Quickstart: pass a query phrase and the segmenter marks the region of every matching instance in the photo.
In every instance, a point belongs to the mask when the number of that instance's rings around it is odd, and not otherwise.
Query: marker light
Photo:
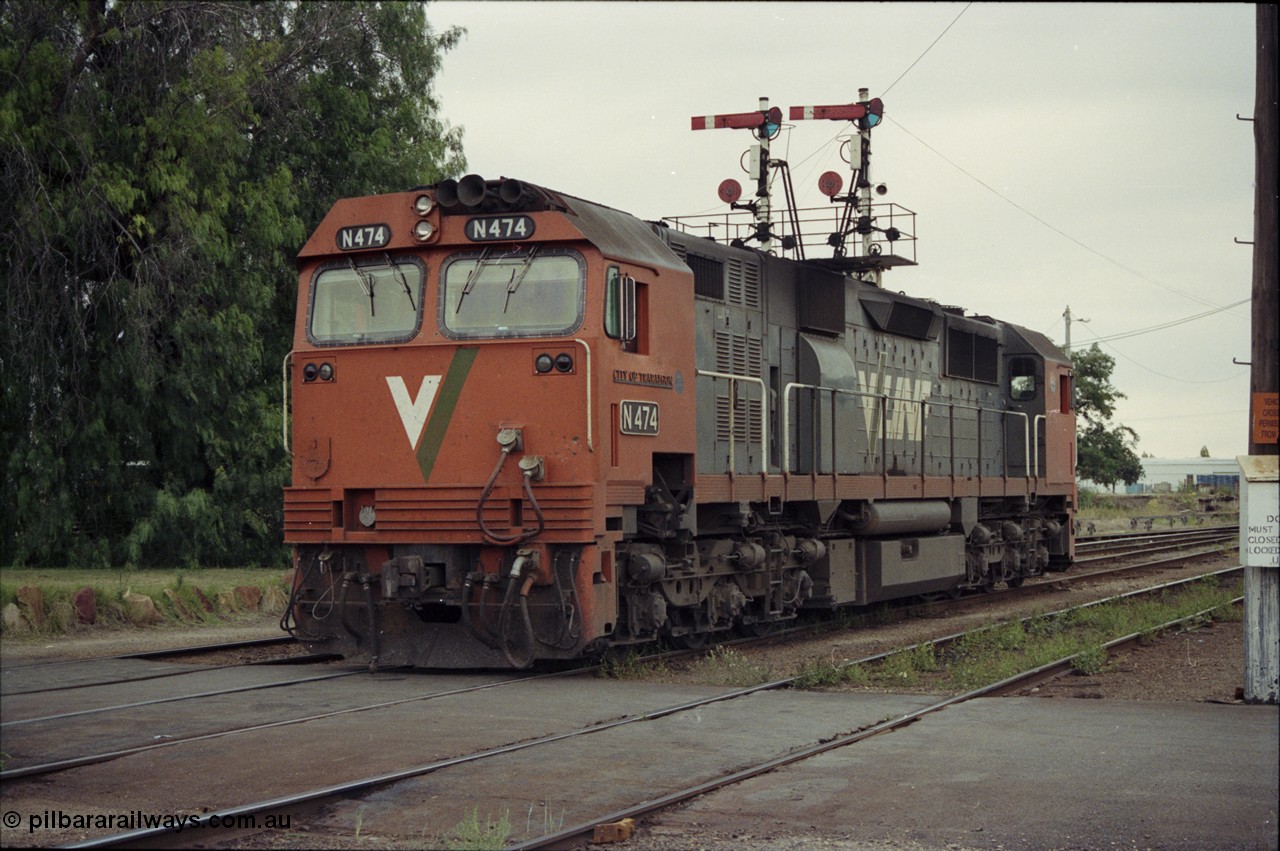
[[[843,186],[843,179],[839,173],[832,171],[827,171],[820,176],[818,182],[818,188],[822,194],[828,197],[833,197],[840,192]]]
[[[311,382],[315,380],[317,376],[317,369],[316,365],[312,363],[307,363],[303,369],[303,373],[304,381]]]
[[[555,366],[556,370],[562,373],[567,373],[572,371],[574,365],[572,357],[567,353],[561,353],[556,356],[555,361]]]
[[[742,188],[740,183],[736,179],[729,178],[720,183],[718,189],[718,197],[724,202],[730,204],[734,203],[740,199],[742,194]]]

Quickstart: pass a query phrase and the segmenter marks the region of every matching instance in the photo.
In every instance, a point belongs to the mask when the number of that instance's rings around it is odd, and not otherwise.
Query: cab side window
[[[637,285],[635,279],[629,275],[621,273],[618,267],[610,266],[607,273],[605,291],[604,329],[607,336],[619,340],[623,345],[624,350],[635,351],[638,333]]]
[[[1009,363],[1009,396],[1014,401],[1028,401],[1034,399],[1037,394],[1037,364],[1034,358],[1017,357],[1011,359]]]

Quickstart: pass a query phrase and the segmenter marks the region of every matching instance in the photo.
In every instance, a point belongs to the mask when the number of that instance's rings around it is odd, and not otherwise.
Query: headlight
[[[433,199],[430,195],[423,194],[416,197],[413,206],[416,213],[421,216],[426,216],[434,209],[435,203]]]
[[[550,372],[553,367],[553,358],[548,354],[543,353],[537,356],[535,360],[535,368],[536,372],[542,374]]]
[[[334,368],[331,364],[326,362],[319,367],[318,374],[320,379],[324,381],[331,381],[334,376]]]
[[[434,235],[435,229],[431,222],[423,220],[416,223],[413,228],[413,234],[416,239],[421,242],[425,242],[431,239]]]

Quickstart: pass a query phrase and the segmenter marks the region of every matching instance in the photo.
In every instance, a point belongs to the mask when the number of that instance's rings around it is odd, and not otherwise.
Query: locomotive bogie
[[[383,665],[518,668],[658,639],[691,646],[743,631],[760,632],[814,610],[989,588],[1068,566],[1073,556],[1074,436],[1070,359],[1037,333],[886,290],[847,272],[721,244],[539,187],[469,177],[455,184],[337,203],[300,254],[298,317],[290,360],[292,484],[285,492],[286,539],[296,547],[291,628],[313,646]]]

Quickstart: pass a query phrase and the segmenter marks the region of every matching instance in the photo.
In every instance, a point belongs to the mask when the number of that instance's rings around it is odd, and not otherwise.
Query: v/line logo
[[[444,375],[427,375],[422,378],[416,392],[412,393],[402,376],[386,376],[387,384],[424,482],[430,481],[432,471],[444,442],[444,438],[472,366],[479,352],[479,348],[460,348],[455,351]]]
[[[410,444],[411,448],[416,450],[442,379],[441,375],[428,375],[423,377],[416,396],[410,396],[404,380],[401,376],[387,376],[386,380]]]

